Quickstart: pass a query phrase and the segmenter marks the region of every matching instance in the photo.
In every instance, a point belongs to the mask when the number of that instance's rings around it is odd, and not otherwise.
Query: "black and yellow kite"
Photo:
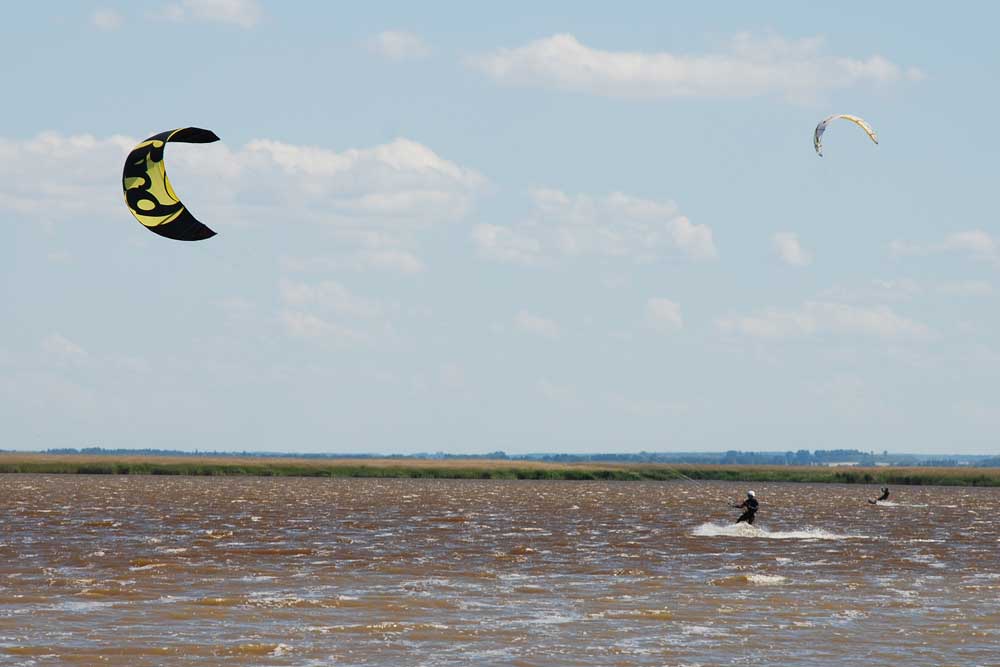
[[[171,239],[187,241],[203,240],[214,236],[215,232],[199,221],[187,210],[175,193],[167,177],[164,162],[164,150],[166,142],[207,143],[218,141],[219,137],[210,130],[188,127],[159,133],[138,144],[127,156],[123,172],[123,188],[127,206],[135,218],[152,232]]]

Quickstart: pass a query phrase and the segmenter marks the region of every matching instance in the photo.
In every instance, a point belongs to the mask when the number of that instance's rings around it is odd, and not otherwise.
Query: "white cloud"
[[[392,248],[383,249],[365,249],[350,254],[346,257],[284,257],[281,261],[282,268],[287,271],[300,272],[316,272],[342,270],[364,271],[373,270],[409,274],[422,273],[426,267],[423,261],[410,251]]]
[[[802,247],[800,242],[794,233],[784,232],[780,232],[773,235],[772,239],[775,250],[782,261],[789,265],[801,267],[810,264],[812,260],[812,255]]]
[[[981,280],[974,280],[939,282],[921,282],[908,278],[876,279],[860,287],[848,287],[836,285],[819,293],[823,300],[878,303],[911,301],[918,298],[932,296],[954,296],[979,297],[992,295],[994,291],[992,283]]]
[[[50,224],[64,220],[77,220],[82,217],[110,216],[122,212],[120,184],[106,175],[120,173],[125,155],[136,142],[129,138],[117,135],[102,139],[87,135],[64,136],[50,131],[28,140],[0,139],[0,209],[37,222]],[[51,174],[59,174],[59,178],[53,179]]]
[[[333,271],[341,270],[366,271],[370,270],[408,274],[420,273],[426,269],[425,264],[412,247],[416,241],[414,232],[419,228],[419,223],[402,226],[380,225],[374,220],[368,220],[365,225],[339,226],[333,233],[340,243],[358,247],[357,249],[338,256],[283,257],[281,261],[283,268],[288,271],[301,272]]]
[[[56,363],[76,366],[87,363],[90,358],[89,353],[80,345],[57,333],[52,333],[43,338],[41,342],[41,348],[47,359]]]
[[[280,320],[289,334],[294,337],[306,339],[317,339],[337,343],[353,344],[367,341],[368,337],[364,334],[336,322],[332,322],[315,315],[299,311],[282,311],[279,316]]]
[[[388,331],[388,316],[397,308],[355,294],[342,284],[334,281],[322,281],[315,284],[282,279],[278,286],[283,307],[278,316],[287,333],[294,337],[309,339],[320,339],[332,342],[350,344],[375,340],[377,334]]]
[[[370,40],[368,46],[372,51],[389,60],[398,61],[418,59],[428,56],[431,50],[421,37],[413,33],[400,30],[388,30],[380,33]]]
[[[900,316],[886,306],[867,307],[827,301],[807,301],[797,310],[770,309],[759,314],[719,319],[717,325],[723,333],[740,335],[763,339],[781,339],[805,337],[820,335],[856,335],[887,339],[902,339],[925,340],[933,337],[933,333],[925,324]]]
[[[817,94],[861,84],[881,85],[922,78],[922,73],[914,68],[906,69],[877,54],[861,59],[825,54],[823,39],[818,37],[790,40],[775,36],[761,38],[748,34],[737,35],[725,49],[715,53],[695,54],[654,52],[603,51],[583,44],[570,34],[556,34],[513,49],[502,49],[469,59],[469,64],[500,82],[554,88],[611,97],[639,98],[702,97],[728,98],[775,95],[796,101],[813,100]]]
[[[981,230],[971,230],[950,235],[945,242],[945,248],[952,251],[967,252],[980,259],[996,260],[998,252],[998,243],[992,236]]]
[[[662,298],[652,298],[647,301],[646,308],[646,320],[651,327],[662,332],[672,332],[679,331],[683,326],[683,322],[680,305],[668,299]]]
[[[825,300],[856,302],[872,302],[881,303],[888,302],[909,301],[925,292],[924,287],[918,282],[908,278],[900,279],[876,279],[865,285],[858,287],[850,287],[839,285],[823,290],[819,295]]]
[[[409,274],[422,272],[426,267],[421,259],[408,251],[388,249],[379,251],[367,251],[359,253],[355,256],[356,267],[360,269],[372,269]]]
[[[101,8],[94,11],[91,17],[91,24],[98,29],[108,31],[113,31],[119,29],[124,23],[124,19],[122,15],[116,11],[111,9]]]
[[[171,180],[184,201],[198,217],[222,234],[228,225],[322,225],[339,243],[328,246],[343,256],[337,259],[344,267],[414,273],[425,268],[415,252],[418,234],[431,226],[456,222],[466,218],[487,181],[475,171],[443,158],[424,145],[403,138],[372,147],[340,151],[259,139],[233,149],[222,142],[202,145],[173,144],[167,149],[166,160]],[[122,136],[65,135],[49,132],[24,140],[0,138],[0,211],[13,212],[13,219],[49,225],[105,218],[128,224],[130,217],[122,204],[120,182],[107,175],[120,173],[125,156],[138,140]]]
[[[351,319],[373,319],[383,315],[384,309],[379,303],[356,295],[340,283],[333,281],[324,281],[312,284],[287,280],[281,280],[279,287],[282,300],[285,304],[296,307],[313,306]]]
[[[675,246],[685,254],[695,259],[716,259],[718,255],[714,242],[711,230],[707,225],[700,225],[692,224],[685,216],[680,216],[669,223],[669,232]]]
[[[486,224],[480,224],[475,227],[472,236],[481,256],[497,261],[515,263],[525,265],[536,265],[543,262],[542,251],[542,244],[539,240],[523,235],[512,229],[498,225]]]
[[[183,21],[186,17],[186,13],[181,3],[168,3],[157,10],[149,13],[148,16],[154,19],[177,22]]]
[[[1000,242],[987,232],[980,230],[969,230],[951,234],[939,243],[916,243],[899,240],[895,240],[890,243],[890,253],[892,257],[925,256],[947,253],[958,253],[975,260],[989,262],[995,264],[1000,264]]]
[[[894,298],[905,300],[921,293],[923,289],[920,284],[911,279],[902,278],[904,279],[876,279],[871,282],[871,288],[873,295],[881,300]]]
[[[440,157],[430,149],[414,141],[399,138],[393,142],[366,149],[352,149],[341,152],[268,140],[253,140],[237,153],[221,152],[216,158],[220,168],[228,164],[233,171],[228,184],[237,190],[234,194],[251,194],[250,188],[269,190],[278,196],[282,207],[315,220],[333,222],[348,219],[362,219],[399,225],[431,224],[461,219],[468,213],[475,195],[485,184],[485,179],[475,171],[464,168]],[[207,157],[200,155],[198,163],[210,168]]]
[[[482,256],[495,260],[531,265],[544,263],[558,257],[579,257],[590,256],[623,258],[639,262],[648,262],[669,254],[681,254],[696,260],[714,259],[718,255],[709,226],[693,224],[686,217],[679,214],[675,203],[641,199],[617,192],[606,196],[570,195],[554,189],[537,189],[531,192],[533,209],[528,219],[509,227],[494,225],[478,225],[473,232],[473,238]]]
[[[723,333],[733,333],[758,338],[782,338],[814,334],[817,330],[817,325],[814,318],[801,312],[791,312],[772,309],[761,314],[749,316],[741,316],[720,319],[717,324]]]
[[[943,283],[936,285],[934,289],[936,293],[949,296],[987,296],[992,295],[994,291],[993,286],[990,282],[977,280],[969,280],[967,281],[962,281]]]
[[[189,19],[233,24],[245,29],[253,28],[263,15],[257,0],[181,0],[178,2],[168,3],[156,14],[157,18],[174,21],[181,21]]]
[[[558,324],[552,320],[522,310],[515,316],[515,325],[518,330],[528,334],[554,340],[558,338],[560,334],[560,330]]]

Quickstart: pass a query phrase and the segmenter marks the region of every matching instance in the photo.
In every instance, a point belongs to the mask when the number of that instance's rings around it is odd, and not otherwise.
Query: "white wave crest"
[[[721,586],[738,587],[748,585],[762,585],[767,586],[782,585],[788,582],[786,577],[778,575],[773,575],[754,573],[749,574],[743,574],[712,580],[710,583],[715,586]]]
[[[703,523],[693,530],[692,535],[702,537],[732,537],[770,539],[832,540],[857,539],[867,539],[864,536],[833,533],[822,529],[808,527],[801,530],[789,531],[773,531],[743,523],[735,524],[725,524]]]

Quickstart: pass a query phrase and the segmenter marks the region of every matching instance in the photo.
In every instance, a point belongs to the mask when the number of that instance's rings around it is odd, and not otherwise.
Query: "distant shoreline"
[[[0,453],[0,473],[244,476],[463,479],[580,480],[642,481],[697,480],[911,485],[1000,486],[1000,468],[910,467],[855,467],[737,465],[557,463],[479,459],[422,460],[376,459],[319,459],[182,456],[113,456]]]

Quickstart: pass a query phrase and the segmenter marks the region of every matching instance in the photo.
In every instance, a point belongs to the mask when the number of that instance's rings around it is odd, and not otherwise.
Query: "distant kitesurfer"
[[[884,501],[888,499],[890,494],[888,487],[881,487],[881,494],[878,498],[869,500],[870,504],[875,504],[881,501]]]
[[[756,513],[759,507],[758,499],[757,501],[754,491],[751,490],[747,492],[747,497],[740,505],[733,505],[734,508],[744,509],[744,511],[737,520],[736,523],[744,522],[744,521],[751,525],[754,523]]]

